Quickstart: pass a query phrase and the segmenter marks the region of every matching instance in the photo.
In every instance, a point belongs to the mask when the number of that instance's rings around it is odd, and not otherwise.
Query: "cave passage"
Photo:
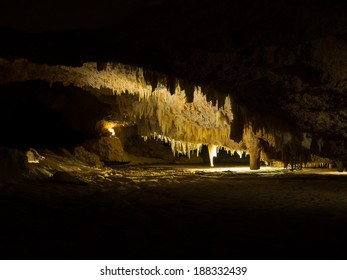
[[[183,259],[270,259],[346,259],[347,203],[347,5],[340,1],[174,0],[105,0],[83,4],[71,1],[13,1],[1,3],[0,16],[0,240],[0,259],[31,259],[111,259]]]

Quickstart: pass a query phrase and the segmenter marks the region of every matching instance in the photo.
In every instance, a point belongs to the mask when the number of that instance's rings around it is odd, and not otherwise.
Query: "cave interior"
[[[4,7],[0,27],[0,128],[0,203],[4,230],[0,234],[5,241],[1,250],[1,258],[83,258],[157,259],[212,258],[342,258],[343,253],[339,247],[347,228],[343,222],[347,217],[346,197],[347,131],[347,4],[322,1],[194,1],[172,0],[113,2],[104,0],[105,8],[94,8],[104,16],[86,16],[92,7],[83,7],[72,16],[64,1],[56,7],[44,3]],[[66,15],[65,21],[56,20]]]

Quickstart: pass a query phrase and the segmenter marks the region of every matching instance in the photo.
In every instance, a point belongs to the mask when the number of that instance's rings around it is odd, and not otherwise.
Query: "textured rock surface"
[[[280,160],[287,164],[303,164],[310,160],[310,154],[330,158],[337,161],[346,160],[347,130],[346,89],[347,67],[346,20],[347,10],[345,4],[306,1],[289,3],[285,1],[220,1],[216,4],[205,0],[201,1],[163,1],[134,10],[134,16],[121,21],[123,28],[116,28],[118,21],[108,28],[91,31],[49,32],[27,36],[21,32],[4,31],[4,43],[1,47],[0,82],[3,86],[36,80],[55,86],[60,83],[65,87],[80,88],[98,97],[98,102],[103,102],[99,96],[108,96],[108,113],[88,121],[90,130],[97,121],[109,116],[118,121],[130,121],[138,124],[138,136],[152,137],[169,142],[174,153],[190,155],[191,150],[200,150],[202,144],[224,147],[234,152],[240,150],[250,153],[255,162],[259,162],[261,156],[269,160]],[[86,129],[75,125],[74,130],[79,129],[84,133]],[[255,141],[261,151],[253,151]],[[62,48],[67,42],[70,48]]]
[[[86,185],[87,185],[87,183],[80,179],[72,175],[67,172],[61,171],[57,171],[59,172],[54,173],[52,177],[52,181],[55,183],[67,184]]]
[[[102,137],[95,139],[87,141],[84,145],[87,149],[95,154],[100,157],[100,160],[104,162],[109,164],[118,162],[122,163],[129,162],[128,154],[124,150],[123,144],[118,137],[112,136],[114,137]]]

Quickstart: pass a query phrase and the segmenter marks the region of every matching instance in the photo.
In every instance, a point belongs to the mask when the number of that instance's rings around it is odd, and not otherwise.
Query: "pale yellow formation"
[[[208,149],[210,162],[210,166],[213,167],[214,167],[213,158],[217,156],[217,146],[213,145],[208,145]]]
[[[169,91],[163,85],[159,85],[149,96],[136,102],[128,102],[124,100],[120,102],[120,110],[130,118],[143,120],[139,129],[139,134],[147,137],[151,136],[170,143],[174,153],[180,153],[189,155],[192,150],[200,150],[203,144],[212,144],[225,147],[232,148],[236,145],[230,138],[230,125],[232,118],[232,114],[231,109],[228,111],[224,108],[231,108],[229,97],[226,98],[224,107],[212,106],[212,103],[207,101],[200,88],[195,89],[193,102],[189,103],[187,102],[185,93],[178,84],[175,94],[171,95]]]
[[[125,126],[125,124],[137,125],[138,133],[145,139],[151,137],[170,143],[173,154],[183,154],[190,157],[192,152],[196,151],[198,156],[203,145],[207,145],[211,164],[213,167],[213,159],[217,154],[218,150],[222,148],[232,153],[237,152],[241,157],[244,151],[251,156],[251,166],[254,161],[254,168],[258,168],[260,158],[263,153],[261,141],[266,141],[270,147],[281,147],[294,141],[291,132],[268,130],[264,128],[255,129],[251,123],[244,124],[243,138],[241,142],[237,143],[230,139],[233,116],[230,97],[226,96],[223,106],[214,105],[206,100],[206,96],[199,86],[195,88],[192,102],[188,102],[186,93],[177,80],[174,92],[168,89],[165,75],[161,75],[156,85],[146,79],[145,74],[151,73],[139,67],[131,66],[118,63],[109,63],[101,65],[103,70],[98,69],[97,62],[88,62],[79,67],[57,65],[37,64],[24,59],[10,61],[0,58],[0,84],[40,80],[49,84],[60,83],[66,86],[71,85],[82,88],[96,95],[106,94],[114,96],[115,103],[119,108],[120,115],[114,120],[104,122],[103,129],[115,136],[115,128],[120,124]],[[310,148],[312,140],[310,134],[304,133],[299,143],[306,149]],[[322,145],[321,140],[318,144],[320,150]]]

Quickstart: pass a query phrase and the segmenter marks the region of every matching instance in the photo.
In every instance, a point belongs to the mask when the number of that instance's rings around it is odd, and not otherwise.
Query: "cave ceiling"
[[[47,21],[46,5],[41,12],[42,25],[38,19],[30,25],[20,19],[16,22],[2,20],[0,55],[0,87],[34,81],[38,81],[48,87],[59,85],[78,88],[93,94],[99,101],[106,96],[116,98],[101,101],[110,106],[104,117],[113,117],[115,121],[138,123],[138,134],[144,137],[156,137],[172,143],[173,152],[185,153],[200,149],[201,144],[225,148],[231,150],[246,150],[251,154],[267,151],[268,157],[281,155],[283,160],[284,151],[289,149],[291,156],[304,157],[311,152],[335,159],[347,159],[347,5],[330,1],[159,1],[130,1],[127,5],[118,1],[111,7],[116,11],[113,19],[110,10],[96,10],[106,16],[103,20],[102,16],[86,18],[84,6],[73,21],[72,16],[66,17],[66,21]],[[59,14],[66,15],[67,8],[58,7]]]

